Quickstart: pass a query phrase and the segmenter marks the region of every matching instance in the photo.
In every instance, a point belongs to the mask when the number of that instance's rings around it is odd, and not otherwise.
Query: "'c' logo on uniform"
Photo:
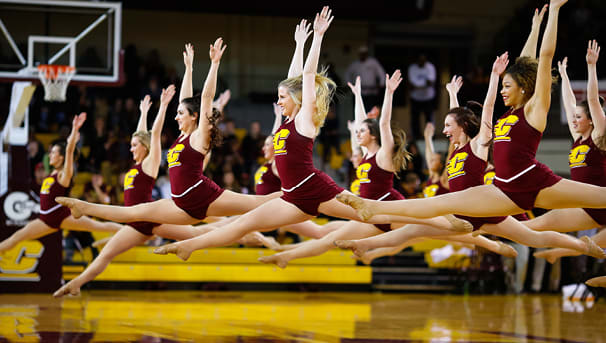
[[[370,183],[371,181],[368,176],[368,174],[372,167],[371,163],[363,163],[357,168],[356,172],[357,180],[358,178],[360,184],[365,183]]]
[[[449,180],[455,178],[459,176],[465,175],[464,164],[469,154],[465,152],[459,152],[452,157],[449,162],[447,167],[448,177]]]
[[[184,150],[184,145],[182,144],[177,144],[177,145],[168,151],[167,156],[168,167],[170,168],[175,167],[181,165],[179,161],[179,157],[180,153]]]
[[[494,132],[495,136],[494,140],[495,142],[504,141],[511,141],[509,134],[513,125],[515,125],[520,119],[515,115],[510,115],[506,117],[498,120],[497,123],[494,127]]]
[[[134,181],[135,177],[140,173],[137,169],[133,168],[126,173],[124,180],[124,191],[134,188]]]
[[[45,178],[43,182],[41,187],[40,194],[49,194],[50,190],[50,189],[55,182],[55,178],[50,176],[46,178]]]
[[[281,129],[280,131],[275,134],[273,140],[274,150],[274,154],[277,155],[282,155],[287,153],[286,146],[286,140],[290,134],[290,131],[287,129]]]
[[[586,160],[587,155],[590,151],[590,147],[587,145],[580,145],[571,150],[571,151],[569,155],[569,164],[570,168],[582,167],[587,165]]]

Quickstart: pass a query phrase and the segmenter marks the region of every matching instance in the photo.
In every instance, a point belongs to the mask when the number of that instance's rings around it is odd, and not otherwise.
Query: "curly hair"
[[[209,151],[216,147],[220,146],[223,140],[222,133],[218,127],[218,123],[222,118],[222,112],[217,109],[218,108],[213,108],[211,112],[207,117],[210,125],[209,128],[209,134],[210,140],[208,149]],[[199,113],[201,106],[201,100],[199,94],[192,97],[183,99],[181,103],[185,108],[190,116],[195,117],[197,113],[199,122]]]
[[[324,122],[330,107],[331,101],[336,89],[336,83],[326,76],[326,69],[315,75],[316,103],[316,111],[312,119],[317,131],[324,125]],[[290,95],[294,102],[298,105],[302,105],[302,87],[303,75],[288,78],[280,82],[279,86],[287,88]]]

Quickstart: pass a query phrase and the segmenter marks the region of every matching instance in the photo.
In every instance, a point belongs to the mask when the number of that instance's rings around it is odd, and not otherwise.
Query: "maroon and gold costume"
[[[124,180],[124,206],[131,206],[152,201],[152,191],[155,181],[155,179],[143,172],[141,164],[135,164],[126,174]],[[141,221],[137,222],[126,223],[142,234],[149,236],[153,235],[152,231],[154,227],[158,226],[161,224],[149,222]]]
[[[167,156],[171,189],[171,196],[176,205],[194,218],[202,220],[208,215],[206,213],[210,204],[222,194],[224,190],[207,177],[203,175],[203,167],[204,155],[191,147],[190,142],[190,136],[183,138],[180,136],[173,144],[169,150]]]
[[[330,200],[343,191],[333,180],[324,173],[314,167],[312,158],[314,140],[299,134],[296,129],[294,120],[283,122],[275,134],[273,141],[275,157],[275,161],[281,180],[283,194],[281,198],[297,207],[305,213],[314,216],[319,215],[318,208],[321,203]]]
[[[265,195],[280,191],[281,187],[281,182],[279,178],[273,173],[272,167],[272,163],[266,163],[257,170],[254,177],[255,183],[255,194],[260,195]]]
[[[40,191],[40,214],[39,219],[43,221],[47,225],[52,228],[57,230],[61,228],[61,224],[63,220],[71,215],[70,209],[55,202],[55,197],[66,196],[68,192],[68,187],[63,187],[57,180],[58,173],[54,173],[44,179]]]
[[[459,191],[484,184],[484,171],[486,170],[487,162],[477,157],[472,151],[470,143],[468,143],[454,151],[451,158],[448,163],[447,168],[449,187],[451,192]],[[479,229],[483,224],[498,224],[507,218],[505,217],[472,217],[457,215],[455,217],[466,220],[472,224],[474,231]]]
[[[427,198],[440,195],[445,194],[449,192],[449,189],[443,186],[441,182],[440,177],[435,183],[431,178],[429,179],[428,179],[427,183],[423,190],[423,194],[425,198]]]
[[[502,191],[519,207],[525,210],[532,210],[537,196],[542,189],[552,186],[562,179],[557,176],[546,166],[535,159],[536,153],[542,134],[527,122],[523,107],[516,110],[511,109],[502,116],[494,127],[494,158],[496,173],[494,184]]]
[[[569,157],[569,165],[571,169],[571,179],[575,181],[581,182],[603,187],[606,186],[606,156],[596,145],[590,135],[585,141],[580,137],[574,142]],[[606,209],[598,209],[584,208],[585,212],[600,225],[606,225]]]
[[[485,172],[484,177],[484,183],[485,185],[489,185],[493,184],[494,180],[496,174],[495,173],[494,168],[490,168]],[[518,214],[513,215],[513,219],[514,218],[519,221],[526,221],[530,219],[526,213],[520,213]]]

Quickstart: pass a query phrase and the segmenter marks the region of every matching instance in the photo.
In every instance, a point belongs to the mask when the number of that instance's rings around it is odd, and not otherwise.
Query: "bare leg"
[[[295,206],[278,198],[276,198],[241,216],[234,222],[223,227],[194,238],[171,244],[158,248],[153,252],[160,254],[174,253],[183,260],[187,260],[193,251],[213,247],[225,246],[233,243],[248,233],[255,231],[268,231],[282,226],[307,220],[313,217],[304,213]]]
[[[480,217],[495,216],[522,213],[523,211],[495,186],[491,185],[485,185],[469,188],[465,190],[428,198],[393,201],[382,201],[366,200],[347,193],[342,193],[337,196],[338,200],[354,208],[362,219],[366,220],[380,214],[386,214],[406,216],[420,218],[429,218],[452,214]]]
[[[535,207],[552,209],[565,208],[577,208],[581,207],[588,208],[606,208],[606,187],[601,187],[589,184],[566,179],[562,179],[554,185],[544,189],[539,192],[535,203]]]
[[[289,261],[295,259],[319,255],[331,249],[335,248],[334,241],[340,239],[354,239],[368,237],[380,234],[383,232],[373,225],[351,221],[339,229],[328,234],[320,239],[307,241],[301,244],[296,248],[282,252],[269,256],[264,256],[258,259],[262,263],[273,263],[281,268],[285,268]]]
[[[538,231],[545,231],[568,232],[584,230],[595,228],[600,226],[581,208],[568,208],[566,209],[555,209],[533,219],[523,222],[523,224],[532,229]]]
[[[522,224],[512,217],[508,217],[504,221],[498,224],[486,224],[482,226],[482,230],[489,233],[510,239],[521,244],[532,247],[558,247],[572,249],[580,252],[584,254],[598,258],[604,258],[606,255],[589,237],[585,236],[580,239],[561,233],[550,231],[545,231],[541,232],[532,230]]]
[[[579,252],[571,249],[556,248],[537,252],[533,255],[538,258],[545,258],[548,262],[553,264],[557,259],[563,257],[576,256],[583,255]],[[602,230],[592,237],[592,238],[595,243],[602,248],[606,248],[606,230]]]
[[[320,225],[310,220],[301,223],[293,224],[282,227],[284,230],[298,234],[307,237],[317,239],[322,237],[331,232],[336,230],[340,227],[347,223],[347,221],[335,220],[323,225]]]
[[[602,276],[600,277],[596,277],[586,281],[586,284],[593,287],[606,287],[606,276]]]
[[[77,218],[84,214],[117,222],[123,223],[141,221],[147,221],[161,223],[186,225],[198,223],[200,220],[193,218],[180,208],[170,199],[162,199],[157,201],[140,204],[128,207],[97,204],[90,203],[71,198],[57,197],[56,201],[61,204],[70,208],[74,217]]]
[[[391,256],[395,255],[406,248],[418,243],[428,240],[425,238],[415,238],[410,240],[395,247],[386,247],[369,250],[360,256],[354,255],[354,257],[358,259],[368,266],[374,259],[386,256]]]
[[[62,229],[76,231],[88,231],[107,232],[114,233],[120,230],[126,226],[124,225],[112,222],[105,222],[94,220],[86,216],[83,216],[76,219],[73,216],[69,216],[62,221],[61,226]]]
[[[94,260],[80,275],[63,286],[52,295],[55,297],[61,297],[68,294],[73,295],[78,295],[82,286],[93,279],[98,275],[105,270],[113,258],[135,246],[144,243],[149,237],[140,233],[129,226],[124,226],[124,228],[117,232],[110,240],[100,253]]]
[[[224,220],[211,224],[200,225],[198,226],[185,225],[163,224],[153,229],[153,233],[158,236],[165,238],[172,239],[180,241],[196,237],[219,228],[214,226],[221,223],[226,226],[226,222],[231,222],[234,220]],[[253,232],[246,235],[236,242],[239,244],[250,246],[264,246],[270,249],[278,249],[280,245],[271,237],[267,237],[258,232]]]
[[[225,190],[216,200],[212,202],[208,208],[207,214],[213,216],[228,216],[239,215],[248,212],[273,199],[278,198],[281,194],[281,192],[277,192],[266,195],[249,195],[237,193],[227,190]]]
[[[31,221],[22,228],[13,233],[12,235],[0,243],[0,253],[11,249],[19,243],[26,240],[36,239],[57,231],[57,230],[50,227],[43,222],[39,219],[34,219],[36,220]]]

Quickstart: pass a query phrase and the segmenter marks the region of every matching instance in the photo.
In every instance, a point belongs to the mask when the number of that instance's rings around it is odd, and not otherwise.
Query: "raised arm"
[[[492,121],[494,109],[500,77],[500,76],[505,70],[509,62],[507,52],[506,52],[500,56],[498,56],[493,64],[490,77],[489,86],[483,106],[480,127],[477,142],[480,145],[485,146],[492,138]],[[486,149],[486,159],[488,154],[488,149]]]
[[[210,123],[209,119],[212,115],[212,106],[216,91],[217,76],[221,58],[226,48],[223,42],[222,38],[218,38],[214,44],[210,45],[209,54],[211,64],[204,86],[201,96],[201,106],[199,116],[199,122],[198,127],[192,136],[194,140],[195,148],[203,153],[208,153],[209,143],[211,139],[209,132],[211,123]]]
[[[147,131],[147,117],[149,110],[151,106],[151,99],[149,95],[146,95],[142,101],[141,99],[140,106],[140,116],[137,127],[136,131]]]
[[[606,118],[602,107],[600,103],[599,96],[597,72],[597,63],[599,56],[600,48],[596,41],[594,40],[589,42],[587,52],[586,58],[588,69],[587,100],[594,129],[591,135],[595,138],[602,136],[606,127]]]
[[[79,131],[86,119],[87,115],[84,111],[79,115],[75,116],[72,122],[72,128],[70,134],[67,139],[67,142],[64,159],[64,165],[62,170],[58,176],[58,182],[64,187],[68,187],[71,181],[73,174],[74,154],[76,143],[80,140],[80,135]]]
[[[394,170],[392,155],[393,155],[394,143],[391,127],[391,118],[392,110],[393,94],[400,84],[402,80],[401,71],[398,69],[390,76],[386,74],[385,77],[385,82],[386,86],[383,104],[379,124],[381,140],[381,146],[377,154],[377,162],[380,167],[386,170],[390,171]]]
[[[161,134],[167,108],[176,91],[174,85],[170,85],[170,86],[162,90],[160,106],[151,130],[150,151],[142,163],[142,170],[148,175],[156,179],[161,161]]]
[[[273,135],[278,129],[282,123],[282,112],[281,108],[277,103],[273,103],[274,115],[275,116],[273,125],[271,133]]]
[[[310,27],[312,23],[307,23],[306,19],[302,19],[300,23],[296,27],[294,37],[296,44],[295,50],[289,69],[288,74],[288,78],[296,76],[301,75],[303,71],[304,51],[305,43],[308,38],[311,34]]]
[[[532,20],[531,31],[525,44],[520,54],[520,57],[529,57],[536,58],[536,52],[541,23],[545,13],[547,10],[548,6],[546,3],[541,10],[535,9],[535,11]]]
[[[213,107],[216,108],[219,112],[223,113],[224,111],[225,106],[227,105],[231,98],[231,90],[227,89],[219,95],[219,96],[213,103]]]
[[[313,121],[313,114],[315,113],[316,103],[315,81],[323,36],[329,27],[333,19],[331,15],[331,11],[328,6],[325,6],[320,13],[316,14],[313,27],[314,31],[311,47],[306,60],[303,72],[302,87],[302,108],[296,118],[298,123],[302,124],[300,129],[304,132],[306,136],[312,136],[318,133]]]
[[[192,80],[193,68],[194,50],[192,45],[189,43],[185,45],[185,50],[183,54],[185,68],[185,72],[184,74],[180,92],[179,101],[181,102],[183,99],[188,98],[193,96],[193,82]]]
[[[569,78],[567,74],[567,56],[562,61],[558,61],[558,69],[562,80],[561,85],[561,89],[562,99],[567,119],[569,130],[574,141],[576,141],[580,135],[579,133],[575,132],[573,122],[575,114],[576,106],[576,99],[573,91],[571,86]]]
[[[426,125],[424,132],[425,150],[425,157],[427,166],[429,167],[431,163],[431,159],[433,154],[435,154],[435,149],[433,141],[433,137],[435,133],[435,127],[432,122],[428,122]]]
[[[565,4],[568,0],[550,0],[549,11],[546,29],[542,40],[538,65],[535,89],[534,93],[529,101],[525,106],[525,112],[526,118],[530,125],[542,133],[546,126],[547,115],[551,101],[551,87],[552,81],[551,68],[552,62],[556,47],[558,19],[560,7]]]
[[[355,84],[353,86],[349,81],[348,84],[354,95],[355,104],[354,111],[354,120],[351,126],[350,133],[351,144],[353,149],[358,147],[357,141],[356,132],[361,126],[363,121],[367,118],[367,114],[364,106],[363,99],[361,93],[361,83],[360,78],[358,75],[355,80]],[[366,147],[361,147],[364,155],[366,154]],[[348,127],[349,130],[349,124]]]
[[[463,80],[461,76],[453,75],[453,76],[450,82],[446,84],[446,88],[449,95],[449,108],[452,108],[459,107],[459,104],[457,96],[458,93],[463,84]]]

